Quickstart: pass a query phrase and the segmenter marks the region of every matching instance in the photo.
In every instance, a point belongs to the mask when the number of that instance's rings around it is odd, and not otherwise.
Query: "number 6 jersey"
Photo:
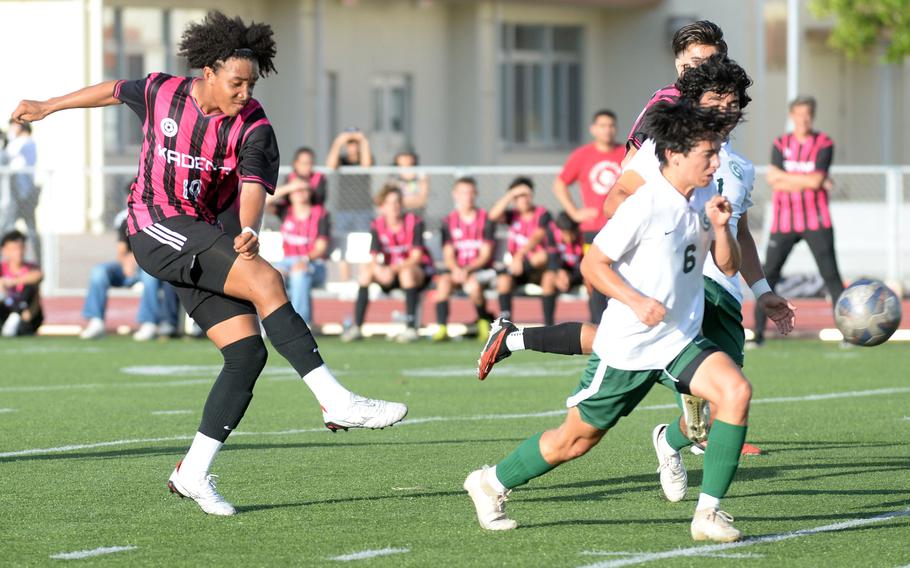
[[[705,214],[705,205],[716,192],[713,186],[695,189],[688,200],[664,178],[660,176],[644,184],[618,208],[611,220],[595,237],[593,244],[615,263],[611,267],[632,287],[645,296],[661,302],[667,310],[663,321],[652,327],[644,325],[629,307],[616,300],[609,302],[595,336],[594,352],[611,367],[624,370],[664,369],[700,332],[704,306],[703,266],[714,237],[714,231]]]

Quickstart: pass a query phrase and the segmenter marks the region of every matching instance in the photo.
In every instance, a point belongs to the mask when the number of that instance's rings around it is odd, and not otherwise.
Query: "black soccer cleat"
[[[505,340],[508,335],[519,329],[510,320],[503,318],[498,318],[491,325],[489,336],[482,350],[481,355],[478,361],[478,380],[484,380],[491,371],[494,365],[504,359],[510,356],[512,352],[508,348]]]

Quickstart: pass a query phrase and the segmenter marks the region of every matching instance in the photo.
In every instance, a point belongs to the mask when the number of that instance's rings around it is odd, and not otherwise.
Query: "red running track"
[[[796,334],[816,336],[820,329],[834,327],[829,302],[819,299],[797,299],[792,302],[797,307]],[[80,325],[84,323],[81,314],[83,297],[54,297],[44,299],[45,323],[60,325]],[[353,315],[353,301],[320,298],[313,301],[316,324],[341,323]],[[110,330],[124,325],[136,328],[135,317],[138,305],[138,298],[113,297],[109,300],[106,324]],[[517,321],[525,323],[542,323],[541,303],[539,298],[529,297],[515,297],[514,310]],[[403,301],[385,298],[373,301],[369,308],[367,322],[390,322],[393,318],[393,312],[404,310]],[[557,321],[571,321],[586,320],[588,316],[587,302],[579,299],[568,299],[557,302]],[[475,318],[474,310],[468,299],[458,298],[451,301],[450,322],[470,322]],[[432,292],[424,296],[422,320],[425,324],[435,322],[435,310]],[[744,326],[751,327],[753,319],[753,304],[749,302],[743,307]],[[910,301],[905,300],[902,304],[903,313],[910,314]],[[490,301],[489,306],[495,314],[497,310],[496,302]]]

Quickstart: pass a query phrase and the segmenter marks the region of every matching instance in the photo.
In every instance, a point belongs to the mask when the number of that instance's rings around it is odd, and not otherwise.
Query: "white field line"
[[[327,558],[329,560],[345,562],[368,559],[382,556],[386,556],[396,554],[401,554],[410,552],[410,549],[406,548],[382,548],[384,549],[369,550]]]
[[[753,553],[705,553],[696,556],[710,558],[741,559],[762,558],[765,555]],[[583,556],[603,556],[632,557],[637,557],[648,553],[634,552],[622,552],[600,551],[585,551],[578,553]]]
[[[213,374],[210,378],[163,381],[123,382],[111,383],[85,383],[50,385],[40,385],[20,386],[0,387],[0,393],[14,393],[43,392],[67,390],[85,390],[119,388],[153,388],[201,385],[205,384],[212,385],[217,375]],[[294,376],[275,373],[279,376],[261,377],[270,381],[292,381],[301,380]]]
[[[103,555],[134,550],[138,548],[137,546],[130,545],[128,546],[124,546],[102,547],[90,550],[86,550],[64,553],[55,554],[50,556],[51,559],[66,560],[78,560]]]
[[[613,568],[681,557],[699,557],[738,548],[782,541],[823,533],[840,531],[852,528],[881,522],[904,516],[910,515],[910,509],[904,509],[880,515],[874,517],[860,518],[822,526],[760,537],[750,538],[737,542],[702,546],[697,546],[654,553],[644,553],[631,557],[606,561],[585,565],[579,568]]]
[[[127,439],[110,441],[67,445],[48,448],[36,448],[0,453],[0,458],[4,458],[57,453],[105,447],[173,441],[189,440],[193,437],[187,434],[167,437]],[[474,415],[470,416],[440,416],[409,419],[397,425],[398,427],[431,423],[454,422],[471,422],[495,420],[504,420],[560,416],[566,413],[565,409],[527,413]],[[800,397],[784,397],[753,400],[752,403],[773,402],[773,403],[824,400],[869,396],[910,392],[910,388],[890,388],[884,389],[823,394]],[[326,428],[306,428],[264,432],[236,431],[231,436],[281,436],[311,433],[329,433]],[[677,408],[675,404],[640,406],[636,410],[660,410]]]
[[[154,411],[150,413],[153,415],[177,415],[190,414],[196,411],[186,409],[188,410],[166,410]]]
[[[17,410],[18,409],[8,408],[0,408],[0,414],[16,412]]]

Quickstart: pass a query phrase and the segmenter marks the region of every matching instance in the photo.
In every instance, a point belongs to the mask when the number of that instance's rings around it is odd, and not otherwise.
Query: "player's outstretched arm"
[[[718,268],[728,276],[733,276],[740,270],[741,262],[741,256],[739,246],[731,232],[728,223],[732,213],[732,207],[728,199],[716,194],[705,206],[705,212],[715,231],[715,237],[711,251]]]
[[[114,97],[114,88],[118,81],[109,81],[96,84],[62,96],[52,98],[45,101],[22,100],[11,115],[11,120],[20,123],[38,121],[57,111],[78,108],[93,108],[120,104],[121,101]]]
[[[591,283],[596,289],[609,297],[622,303],[631,308],[641,322],[648,326],[654,326],[661,322],[666,314],[666,309],[659,301],[641,294],[631,286],[618,274],[611,268],[614,260],[609,258],[595,243],[582,258],[581,270],[585,280]]]

